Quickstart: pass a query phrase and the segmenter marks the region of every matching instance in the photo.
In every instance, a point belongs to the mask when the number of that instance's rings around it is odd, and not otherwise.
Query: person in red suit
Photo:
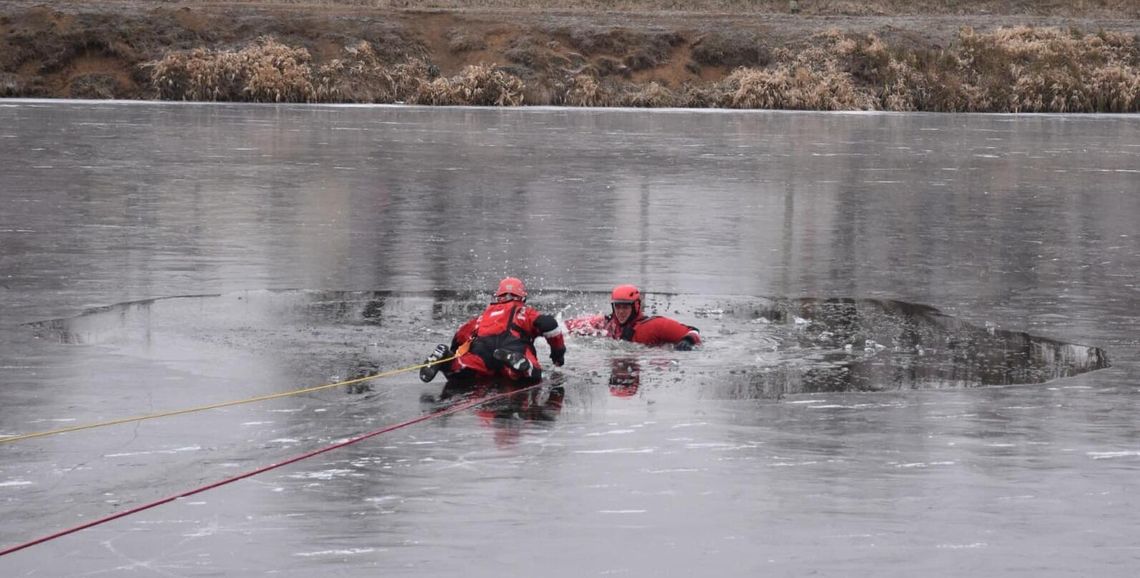
[[[567,330],[578,334],[603,333],[611,338],[652,346],[671,346],[676,350],[689,350],[701,344],[699,329],[681,323],[668,317],[656,316],[646,316],[643,311],[641,291],[634,285],[624,284],[614,288],[611,294],[611,313],[607,315],[597,315],[575,318],[566,321]]]
[[[516,384],[535,384],[542,380],[542,369],[537,358],[534,339],[544,337],[550,347],[550,357],[555,366],[564,365],[566,350],[562,329],[556,318],[538,311],[526,305],[527,292],[522,281],[508,276],[500,282],[492,302],[480,315],[465,322],[455,333],[450,345],[440,344],[425,362],[426,366],[420,370],[420,379],[426,383],[432,381],[439,370],[444,372],[449,382],[474,383],[491,381],[497,378],[505,378]],[[434,362],[453,356],[450,362],[438,363]]]

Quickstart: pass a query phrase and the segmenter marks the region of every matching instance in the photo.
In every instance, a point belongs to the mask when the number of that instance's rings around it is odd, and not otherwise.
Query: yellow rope
[[[462,353],[458,353],[450,357],[440,359],[433,362],[410,366],[359,378],[286,392],[261,396],[245,399],[218,403],[185,409],[105,421],[83,425],[74,426],[47,431],[4,437],[0,437],[0,444],[59,434],[108,426],[192,413],[213,409],[269,400],[318,391],[330,388],[352,384],[393,375],[442,363],[453,359]]]

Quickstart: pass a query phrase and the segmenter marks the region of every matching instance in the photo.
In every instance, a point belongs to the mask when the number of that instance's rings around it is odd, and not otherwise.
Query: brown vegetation
[[[1085,32],[1073,26],[1002,24],[1001,19],[954,18],[952,31],[945,20],[888,18],[813,19],[774,14],[789,9],[790,2],[726,0],[701,5],[772,15],[762,18],[631,15],[622,18],[522,12],[406,11],[378,8],[392,2],[351,0],[267,3],[241,0],[227,3],[190,2],[180,8],[151,7],[149,2],[104,3],[99,11],[78,4],[64,10],[1,1],[0,96],[53,96],[266,102],[357,102],[503,106],[534,104],[584,106],[767,108],[771,109],[1022,112],[1140,112],[1140,22],[1100,21],[1101,27]],[[1130,2],[1112,0],[1017,2],[935,0],[922,7],[929,12],[954,15],[968,4],[1048,15],[1083,10],[1081,16],[1139,12]],[[803,12],[906,14],[920,4],[909,0],[800,1],[795,5]],[[540,0],[453,1],[459,8],[537,6]],[[668,0],[630,0],[613,6],[640,9],[671,7]],[[563,9],[590,11],[594,4],[587,0],[570,0]],[[339,10],[314,10],[315,6],[336,6]]]
[[[559,11],[629,13],[689,12],[727,14],[753,14],[794,13],[804,15],[826,15],[867,16],[999,14],[1074,17],[1133,18],[1140,16],[1140,9],[1133,0],[818,0],[478,0],[234,0],[235,2],[261,5],[274,3],[304,6],[355,6],[375,8],[402,8],[468,10],[474,9]]]
[[[606,83],[605,74],[590,66],[557,86],[547,102],[577,106],[704,107],[820,110],[1125,112],[1140,111],[1140,60],[1135,37],[1109,33],[1086,35],[1049,28],[1018,27],[983,34],[964,28],[951,48],[936,55],[912,50],[893,50],[875,35],[845,35],[835,30],[814,36],[810,47],[799,50],[779,48],[767,67],[738,67],[723,80],[673,90],[654,80],[643,84],[626,81]],[[342,57],[315,68],[307,49],[288,47],[270,38],[261,38],[251,45],[234,51],[191,50],[171,53],[151,64],[150,83],[160,99],[271,102],[406,102],[418,104],[512,106],[524,104],[525,81],[503,68],[481,64],[469,66],[452,78],[436,77],[433,67],[416,58],[386,66],[366,41],[349,48]]]

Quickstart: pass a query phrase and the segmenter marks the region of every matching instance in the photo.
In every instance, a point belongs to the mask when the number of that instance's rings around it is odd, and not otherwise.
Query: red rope
[[[535,384],[517,390],[499,393],[488,397],[474,399],[409,420],[384,427],[348,440],[297,456],[207,485],[145,504],[64,530],[0,551],[0,557],[58,538],[143,511],[183,498],[213,489],[337,449],[386,433],[438,417],[457,413],[487,403],[508,397],[540,387],[543,384]]]

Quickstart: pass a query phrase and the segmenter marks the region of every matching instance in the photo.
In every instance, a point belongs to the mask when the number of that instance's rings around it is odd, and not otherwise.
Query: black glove
[[[688,338],[685,338],[678,342],[674,346],[674,350],[681,351],[688,351],[692,350],[694,346],[692,341]]]
[[[565,360],[566,348],[560,349],[551,349],[550,357],[555,366],[561,367],[565,364]]]

